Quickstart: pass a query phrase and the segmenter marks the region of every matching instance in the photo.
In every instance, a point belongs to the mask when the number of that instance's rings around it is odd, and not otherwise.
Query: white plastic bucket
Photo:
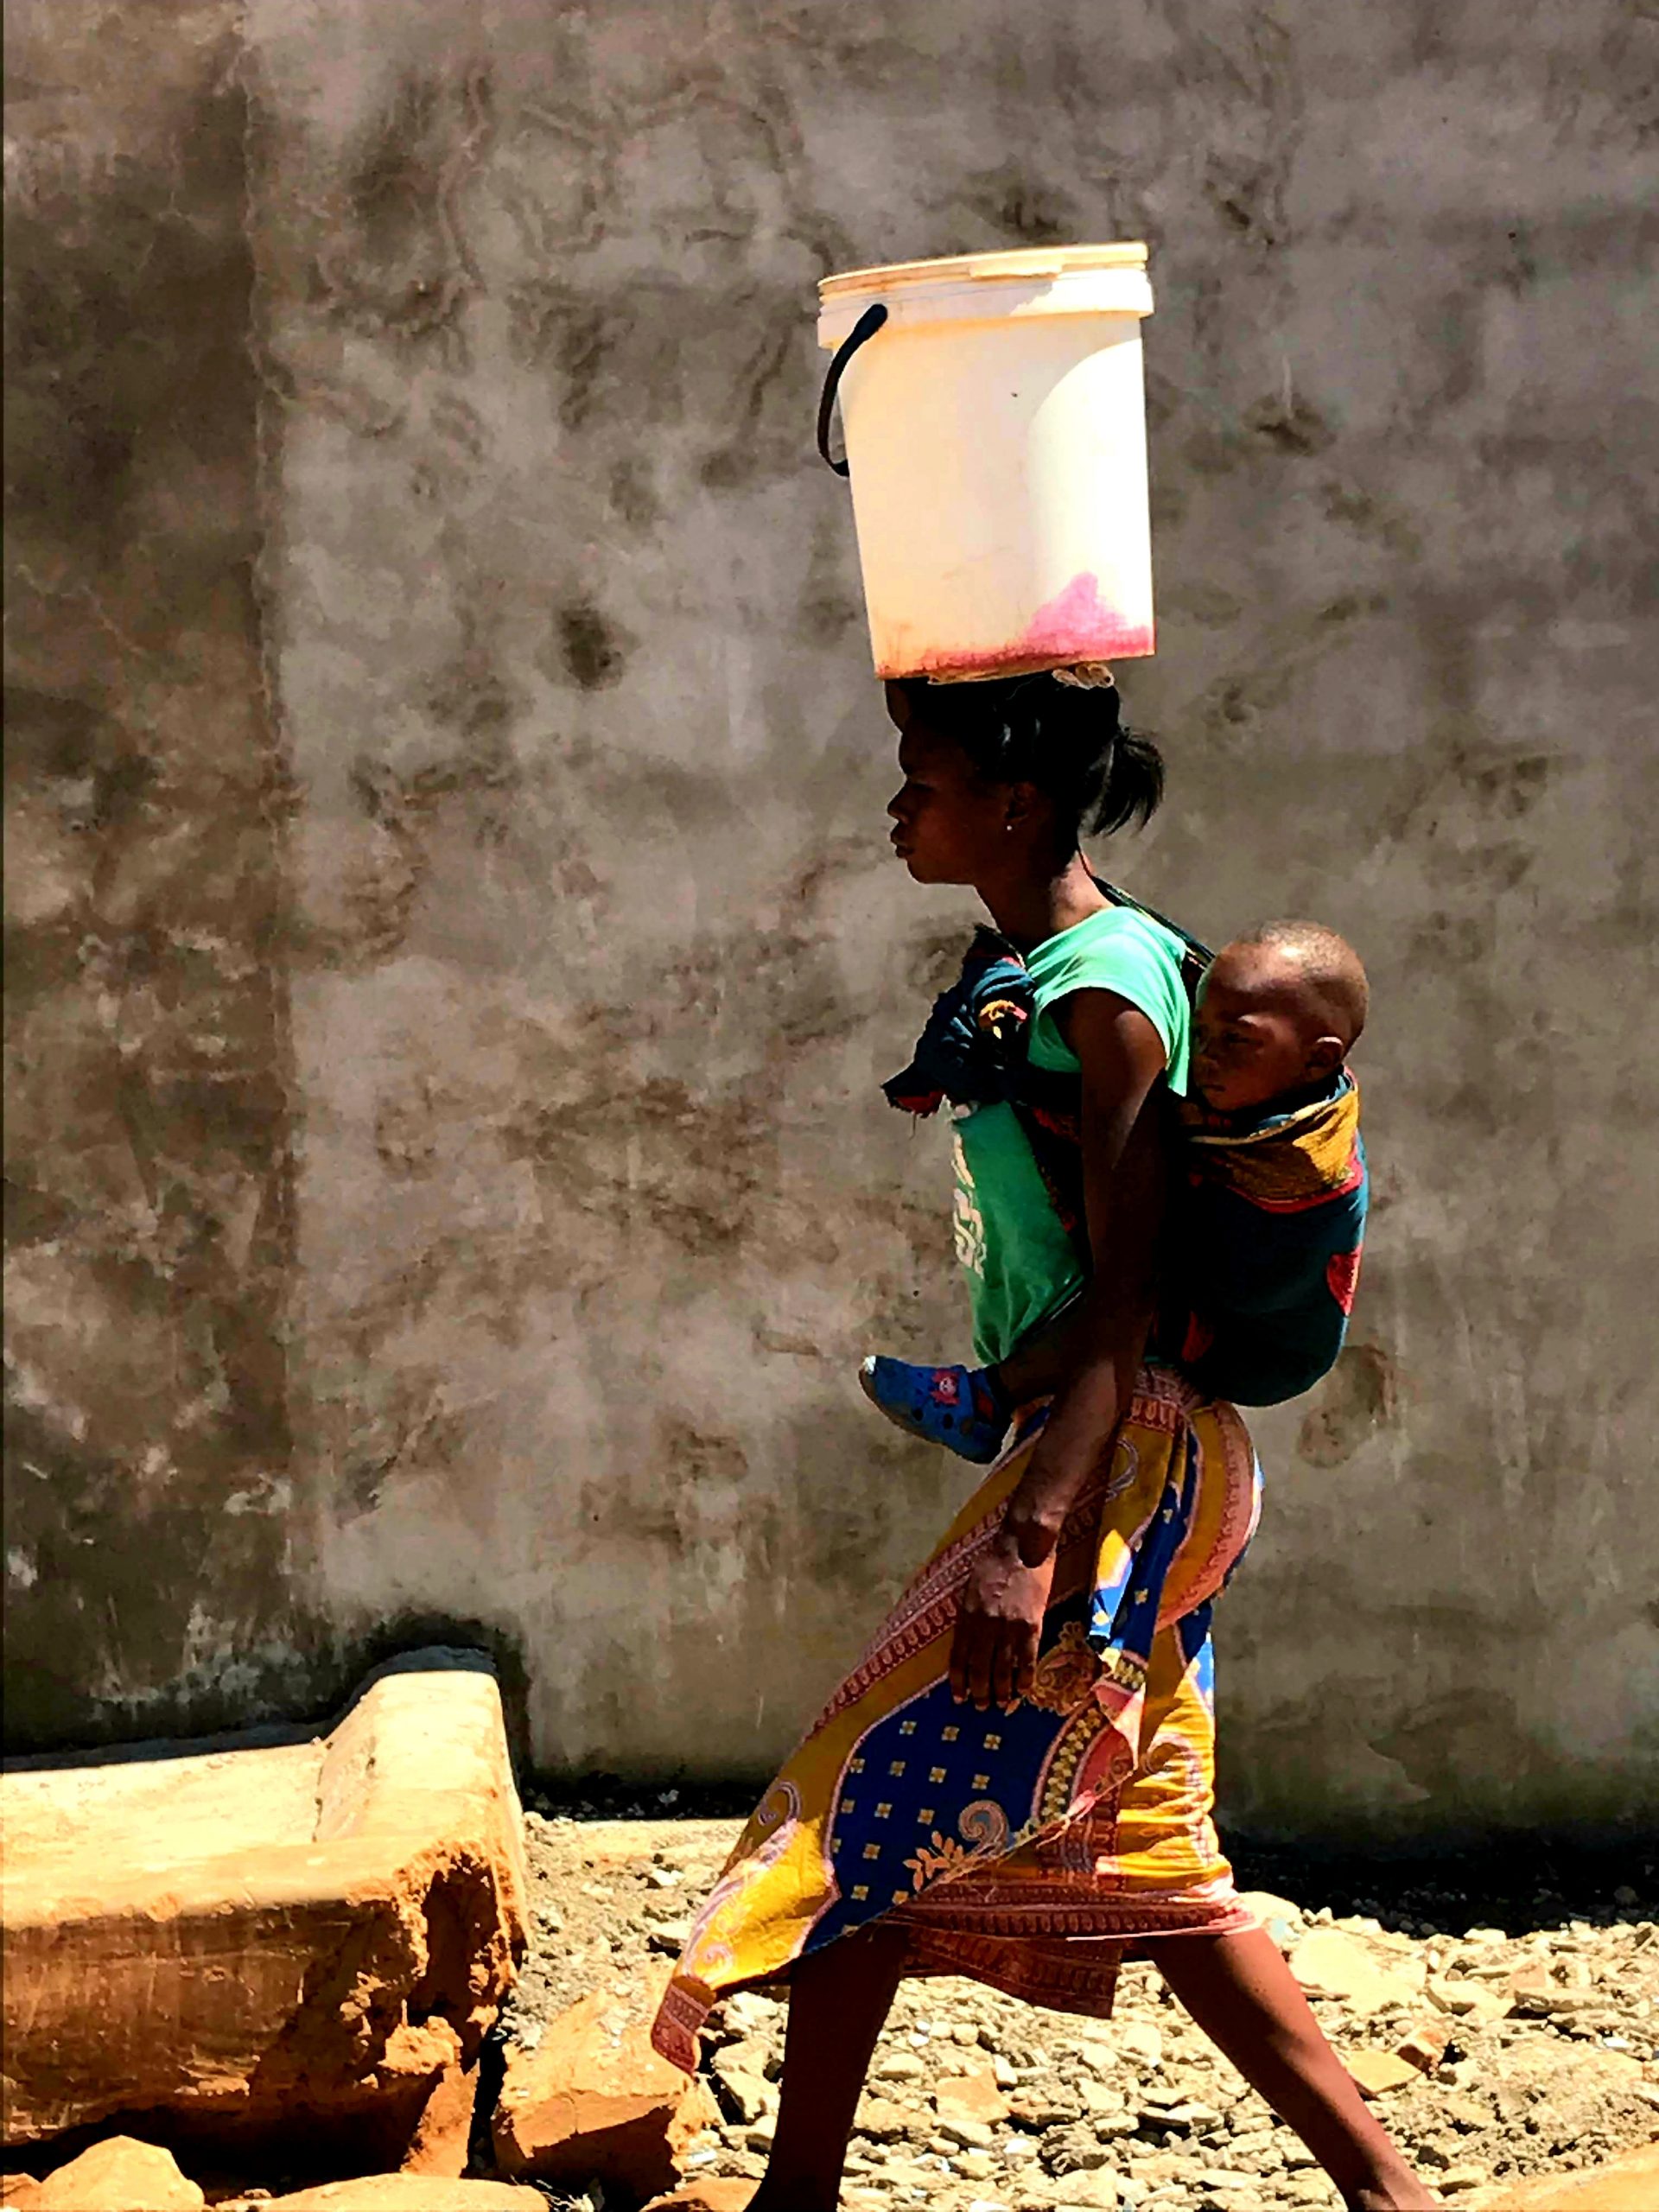
[[[879,677],[983,677],[1152,653],[1154,635],[1141,320],[1153,310],[1145,245],[1129,243],[964,257],[836,274],[820,283],[819,344],[840,350],[864,318],[876,325],[840,365],[839,396],[874,665]],[[820,442],[836,381],[832,365]]]

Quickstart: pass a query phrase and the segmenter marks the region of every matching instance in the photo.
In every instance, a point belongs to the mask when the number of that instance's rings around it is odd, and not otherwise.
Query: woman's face
[[[893,684],[887,687],[888,712],[900,734],[898,761],[905,780],[886,808],[894,823],[891,842],[917,882],[971,885],[982,882],[1007,856],[1010,788],[982,782],[958,747],[933,731],[912,710],[904,693]]]

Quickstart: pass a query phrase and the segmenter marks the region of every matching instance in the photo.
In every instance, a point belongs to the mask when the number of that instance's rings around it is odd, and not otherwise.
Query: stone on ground
[[[1282,1952],[1288,1952],[1306,1933],[1306,1916],[1300,1908],[1292,1902],[1266,1891],[1241,1892],[1238,1901],[1241,1906],[1253,1914],[1272,1937]]]
[[[1516,2008],[1513,1990],[1509,1985],[1497,1986],[1468,1978],[1430,1976],[1425,1986],[1430,2002],[1439,2012],[1478,2026],[1504,2018]]]
[[[124,2135],[102,2140],[43,2179],[6,2198],[9,2212],[194,2212],[206,2202],[203,2190],[182,2173],[168,2151]]]
[[[215,2212],[547,2212],[547,2201],[541,2192],[530,2187],[490,2180],[435,2177],[401,2172],[357,2177],[317,2186],[274,2198],[231,2200],[218,2206]]]
[[[1368,2100],[1421,2082],[1422,2070],[1408,2059],[1394,2052],[1360,2048],[1345,2053],[1344,2063]]]
[[[1506,2187],[1478,2199],[1478,2212],[1653,2212],[1659,2204],[1659,2141],[1589,2170]]]
[[[995,2126],[1007,2120],[1010,2108],[1007,2099],[998,2087],[992,2065],[988,2063],[969,2072],[938,2081],[934,2092],[936,2107],[941,2119],[964,2120]]]
[[[720,2086],[717,2093],[729,2116],[747,2124],[758,2121],[777,2105],[777,2094],[766,2078],[764,2056],[753,2043],[738,2043],[715,2052],[710,2068]]]
[[[867,2094],[860,2102],[855,2120],[855,2134],[882,2145],[898,2143],[912,2137],[923,2137],[931,2132],[926,2116],[912,2107],[880,2095]]]
[[[1408,2063],[1421,2074],[1432,2074],[1444,2059],[1450,2041],[1450,2031],[1443,2021],[1429,2017],[1415,2021],[1395,2047],[1395,2055]]]
[[[747,2178],[710,2177],[684,2183],[671,2193],[656,2198],[645,2207],[645,2212],[743,2212],[755,2192],[756,2182]]]
[[[1304,1937],[1289,1953],[1288,1962],[1296,1979],[1309,1995],[1337,1999],[1356,2012],[1367,2013],[1396,2004],[1409,2004],[1420,1997],[1423,1987],[1422,1968],[1385,1963],[1362,1938],[1336,1929],[1320,1927]]]
[[[400,2164],[403,2171],[412,2174],[455,2178],[463,2176],[467,2162],[478,2085],[477,2063],[462,2064],[458,2053],[441,2072],[425,2101]]]
[[[511,1982],[524,1940],[526,1881],[520,1820],[493,1674],[480,1654],[431,1650],[380,1671],[329,1735],[162,1758],[129,1757],[11,1770],[0,1785],[9,1850],[3,1903],[7,2143],[22,2145],[126,2112],[167,2110],[189,2121],[194,2141],[219,2129],[245,2153],[263,2127],[273,2136],[361,2130],[370,2157],[399,2163],[434,2096],[445,2101],[428,2135],[453,2139],[457,2069],[470,2065]]]
[[[1164,2039],[1157,2025],[1151,2022],[1140,2019],[1126,2019],[1115,2026],[1115,2041],[1125,2057],[1142,2067],[1155,2068],[1161,2065],[1164,2050]]]
[[[1053,2195],[1056,2208],[1077,2207],[1084,2212],[1113,2212],[1121,2202],[1122,2191],[1117,2179],[1103,2168],[1069,2172]]]
[[[492,2126],[497,2162],[505,2175],[584,2183],[590,2179],[645,2197],[672,2189],[677,2178],[677,2161],[698,2130],[719,2116],[707,2091],[660,2056],[650,2045],[649,2029],[664,1980],[658,1976],[621,1999],[586,1997],[550,2023],[534,2051],[512,2050]]]

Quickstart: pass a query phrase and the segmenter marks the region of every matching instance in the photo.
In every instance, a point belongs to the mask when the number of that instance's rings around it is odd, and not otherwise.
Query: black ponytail
[[[991,783],[1030,783],[1052,801],[1061,836],[1073,842],[1084,835],[1107,835],[1149,820],[1164,795],[1164,763],[1156,744],[1122,725],[1116,687],[1065,684],[1046,674],[943,684],[907,677],[900,684],[912,715],[962,750],[982,779]]]

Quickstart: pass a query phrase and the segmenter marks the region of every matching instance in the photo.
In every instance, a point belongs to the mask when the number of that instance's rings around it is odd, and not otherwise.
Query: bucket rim
[[[1122,241],[1115,243],[1022,249],[879,265],[833,274],[819,280],[819,300],[825,305],[854,293],[897,291],[926,284],[1045,281],[1071,275],[1122,270],[1145,271],[1149,251],[1144,241]]]

